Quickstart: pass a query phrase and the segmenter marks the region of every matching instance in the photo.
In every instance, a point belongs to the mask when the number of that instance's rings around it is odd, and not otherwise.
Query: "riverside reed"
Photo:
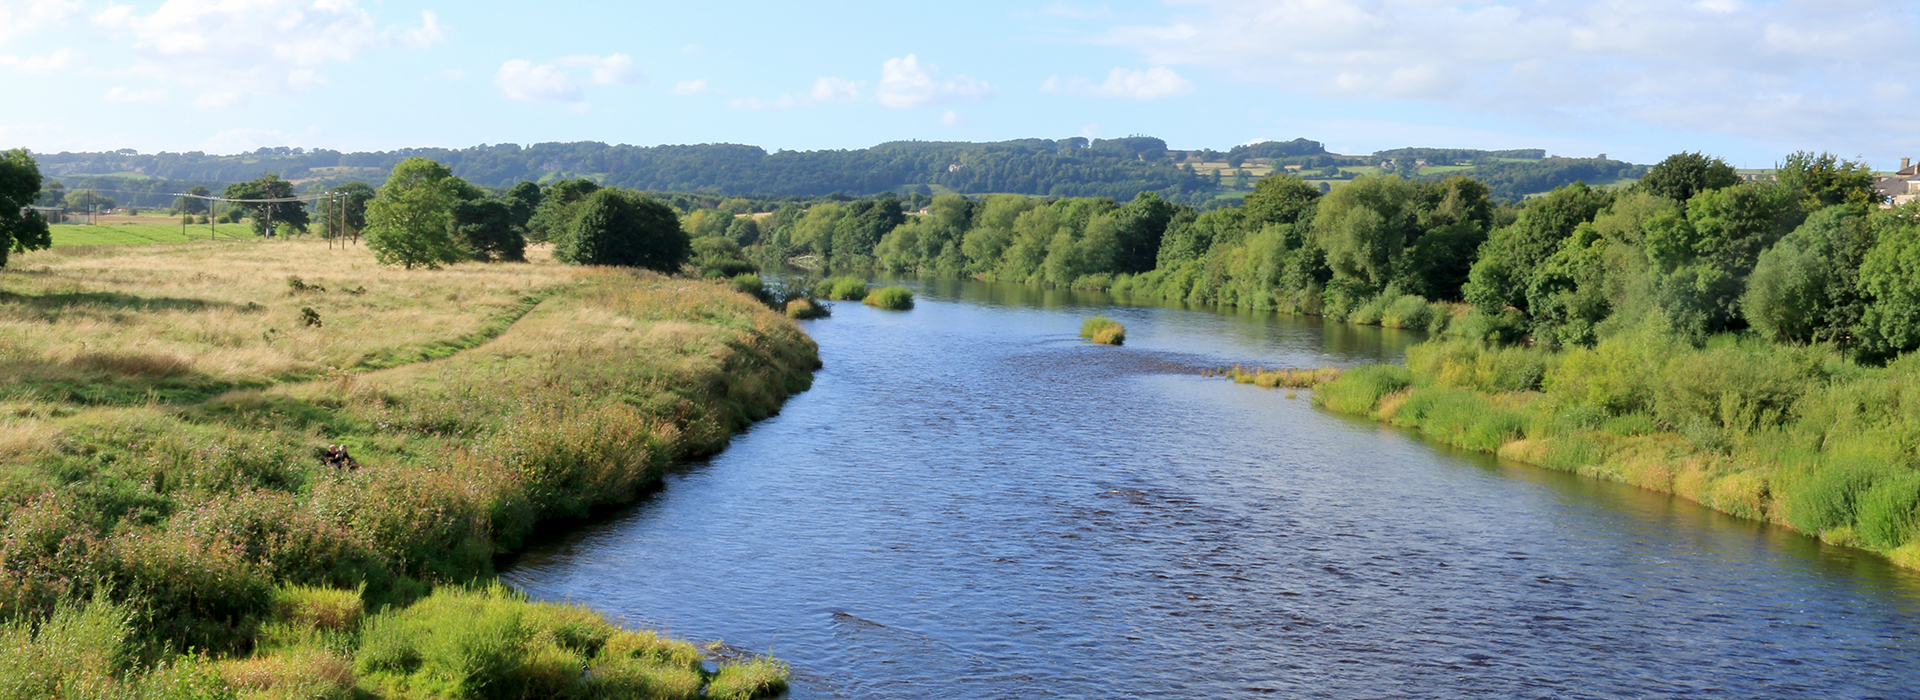
[[[875,289],[863,299],[863,303],[878,309],[887,310],[908,310],[913,308],[914,300],[912,292],[904,287],[894,286],[890,286]]]
[[[1122,345],[1125,340],[1125,330],[1124,326],[1112,318],[1102,315],[1097,315],[1083,320],[1080,330],[1080,336],[1096,344],[1115,345]]]
[[[1553,352],[1533,348],[1491,347],[1464,341],[1435,341],[1409,348],[1406,364],[1356,366],[1315,391],[1314,403],[1338,412],[1363,415],[1423,432],[1439,440],[1525,462],[1670,493],[1734,515],[1782,524],[1832,543],[1877,551],[1903,567],[1920,568],[1920,410],[1920,357],[1910,354],[1882,367],[1860,366],[1828,346],[1790,346],[1735,336],[1716,337],[1701,348],[1674,339],[1656,328],[1609,337],[1593,348]]]
[[[615,269],[562,267],[540,252],[527,264],[464,264],[433,272],[379,268],[363,248],[331,249],[321,242],[274,241],[46,251],[16,257],[0,281],[0,621],[0,697],[695,697],[710,684],[738,698],[776,692],[785,668],[768,661],[725,662],[718,676],[705,673],[690,646],[617,629],[586,610],[531,602],[489,585],[494,555],[515,549],[544,522],[634,498],[676,460],[708,454],[810,383],[817,349],[791,321],[722,280],[697,281]],[[354,468],[332,468],[321,460],[329,445],[345,445]],[[309,308],[323,323],[302,323]]]

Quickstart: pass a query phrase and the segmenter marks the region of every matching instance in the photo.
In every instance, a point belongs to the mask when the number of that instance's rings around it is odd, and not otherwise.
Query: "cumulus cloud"
[[[0,65],[18,71],[32,73],[47,73],[67,69],[75,63],[80,54],[70,49],[62,48],[44,56],[31,56],[23,57],[8,55],[0,55]]]
[[[583,101],[584,93],[565,69],[553,64],[536,64],[526,60],[510,60],[505,62],[496,73],[494,81],[508,99],[527,101],[545,100],[575,103]]]
[[[1328,97],[1419,100],[1465,109],[1525,116],[1552,123],[1635,123],[1799,142],[1842,135],[1897,132],[1913,143],[1904,115],[1920,107],[1910,95],[1885,104],[1887,76],[1914,76],[1920,60],[1902,49],[1920,25],[1905,3],[1870,0],[1782,0],[1760,3],[1731,0],[1613,0],[1603,3],[1494,3],[1477,0],[1188,0],[1178,4],[1183,15],[1158,24],[1112,27],[1100,42],[1135,49],[1154,65],[1207,67],[1235,79]]]
[[[14,39],[27,36],[63,25],[67,19],[81,12],[81,3],[77,0],[0,0],[0,44],[4,44]]]
[[[104,99],[110,102],[139,104],[163,102],[167,94],[164,89],[132,90],[116,86],[105,94]]]
[[[876,93],[881,104],[895,108],[909,108],[940,104],[981,100],[991,96],[994,92],[987,83],[962,75],[942,80],[938,78],[938,69],[931,65],[922,65],[913,53],[904,57],[889,59],[883,63],[881,79],[876,88]]]
[[[248,96],[292,93],[327,81],[321,69],[331,64],[350,62],[366,50],[386,46],[426,46],[441,40],[442,32],[435,15],[423,12],[419,28],[382,27],[353,0],[169,0],[146,15],[130,5],[110,5],[93,15],[93,23],[101,29],[134,38],[133,50],[140,58],[132,70],[135,74],[179,83],[205,90],[195,104],[218,107],[237,104]]]
[[[840,101],[853,101],[858,99],[860,94],[860,83],[836,77],[822,77],[817,80],[811,93],[812,99],[823,102]]]
[[[1043,82],[1041,88],[1043,92],[1141,100],[1150,100],[1191,94],[1194,90],[1193,84],[1170,68],[1162,66],[1143,70],[1114,68],[1103,83],[1096,84],[1084,77],[1076,77],[1063,81],[1056,75]]]
[[[944,111],[940,119],[940,125],[947,127],[957,127],[971,124],[972,120],[963,117],[955,110],[949,109]]]
[[[494,81],[508,99],[526,101],[553,101],[584,105],[585,97],[574,72],[582,72],[587,83],[604,85],[631,85],[643,79],[630,56],[616,53],[605,57],[581,55],[563,57],[547,63],[537,64],[527,60],[511,60],[504,62],[496,73]]]
[[[676,82],[670,94],[686,96],[714,94],[716,91],[711,88],[706,79],[696,79],[698,80]]]

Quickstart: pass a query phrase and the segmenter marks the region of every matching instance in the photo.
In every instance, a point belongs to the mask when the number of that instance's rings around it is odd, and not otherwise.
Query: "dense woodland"
[[[867,149],[771,152],[755,146],[716,144],[640,147],[593,142],[485,145],[464,149],[403,149],[385,152],[345,153],[323,149],[263,148],[247,154],[219,156],[196,152],[147,154],[132,152],[35,154],[43,174],[70,192],[89,189],[121,206],[168,207],[174,194],[196,186],[214,190],[274,173],[311,193],[357,180],[379,185],[400,162],[417,157],[439,162],[476,187],[502,189],[521,181],[550,182],[562,179],[589,179],[601,185],[645,191],[767,198],[821,197],[838,193],[860,197],[892,191],[903,197],[949,191],[967,194],[1007,193],[1064,197],[1101,196],[1124,200],[1147,190],[1169,201],[1205,208],[1243,192],[1249,180],[1219,172],[1220,163],[1236,170],[1253,162],[1272,167],[1297,166],[1308,179],[1346,180],[1390,162],[1398,174],[1415,179],[1439,179],[1446,174],[1422,169],[1468,165],[1498,199],[1515,200],[1579,180],[1597,183],[1636,177],[1645,167],[1603,158],[1549,158],[1542,150],[1480,151],[1457,149],[1400,149],[1369,155],[1332,155],[1321,143],[1305,139],[1244,145],[1228,150],[1172,150],[1160,139],[1142,136],[1111,139],[1029,139],[989,143],[903,141],[884,143]],[[85,207],[83,199],[61,199],[51,186],[43,204]]]

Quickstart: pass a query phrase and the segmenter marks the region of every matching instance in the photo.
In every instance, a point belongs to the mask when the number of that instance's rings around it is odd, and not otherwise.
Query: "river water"
[[[1404,432],[1312,409],[1308,397],[1200,377],[1195,369],[1233,363],[1310,366],[1396,359],[1417,334],[1258,314],[1111,305],[1104,296],[969,282],[916,282],[917,309],[890,313],[838,302],[831,318],[806,323],[826,362],[813,387],[709,461],[681,467],[643,502],[529,550],[504,575],[539,599],[576,601],[642,626],[776,656],[794,665],[794,698],[1286,697],[1317,698],[1920,698],[1920,575],[1774,527],[1734,519],[1666,496],[1451,450]],[[1078,320],[1097,312],[1122,320],[1130,333],[1125,347],[1092,346],[1077,339]]]

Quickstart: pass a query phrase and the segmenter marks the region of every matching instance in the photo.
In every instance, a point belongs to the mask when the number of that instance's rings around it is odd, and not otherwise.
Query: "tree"
[[[1877,244],[1867,255],[1859,271],[1859,286],[1873,299],[1861,324],[1872,356],[1891,357],[1920,347],[1920,226],[1905,222],[1883,231]]]
[[[365,182],[354,181],[327,190],[339,196],[320,200],[317,208],[327,226],[332,226],[344,219],[345,230],[336,233],[349,235],[367,228],[366,211],[368,203],[375,198],[377,192]],[[336,205],[340,210],[335,212]]]
[[[1249,219],[1259,224],[1276,223],[1289,224],[1311,220],[1315,208],[1324,193],[1322,189],[1292,174],[1276,174],[1255,182],[1254,190],[1245,197],[1244,208]]]
[[[1779,182],[1793,191],[1803,208],[1809,212],[1840,204],[1878,204],[1880,200],[1874,170],[1864,162],[1848,161],[1829,153],[1814,154],[1807,151],[1800,151],[1788,156],[1776,169]]]
[[[1496,315],[1511,307],[1526,313],[1529,307],[1527,292],[1532,283],[1531,275],[1555,254],[1580,224],[1591,221],[1614,200],[1611,193],[1589,187],[1584,182],[1576,182],[1529,203],[1512,225],[1494,231],[1481,247],[1463,291],[1465,299],[1486,313]]]
[[[49,227],[44,219],[32,212],[22,215],[20,210],[34,202],[41,189],[41,179],[37,162],[26,149],[13,149],[0,154],[0,267],[4,267],[10,254],[48,248],[51,244]]]
[[[1859,269],[1877,239],[1865,205],[1842,205],[1823,209],[1762,254],[1748,281],[1740,309],[1750,327],[1767,339],[1777,342],[1833,342],[1843,346],[1855,345],[1857,327],[1864,316],[1868,300],[1859,287]]]
[[[240,208],[250,216],[256,235],[266,236],[271,234],[270,225],[285,224],[304,233],[309,223],[309,216],[304,202],[289,201],[264,203],[241,203]],[[278,174],[271,173],[254,180],[230,185],[223,191],[226,198],[240,200],[277,199],[291,198],[295,195],[292,183],[281,179]]]
[[[204,186],[196,185],[185,190],[185,194],[194,196],[184,196],[177,199],[174,208],[177,213],[188,215],[203,215],[211,211],[211,200],[205,198],[211,195],[211,190]]]
[[[1336,281],[1354,286],[1356,292],[1369,296],[1380,291],[1388,284],[1416,229],[1415,188],[1412,183],[1393,175],[1364,176],[1326,196],[1319,205],[1312,226],[1315,238],[1326,252],[1328,264],[1334,272]]]
[[[636,266],[669,273],[677,270],[691,253],[690,239],[680,228],[679,220],[672,209],[659,201],[629,190],[609,188],[597,190],[582,200],[571,230],[555,248],[555,258],[570,264]]]
[[[544,198],[544,194],[536,183],[522,180],[511,188],[500,199],[508,206],[511,225],[525,235],[530,221]]]
[[[1699,192],[1729,187],[1739,183],[1741,178],[1733,167],[1720,158],[1706,156],[1697,152],[1683,152],[1670,156],[1649,170],[1641,180],[1638,186],[1654,194],[1683,203],[1688,201]]]
[[[457,241],[473,254],[473,258],[480,261],[525,261],[525,241],[519,230],[513,226],[511,208],[507,203],[497,200],[469,200],[455,204],[452,213],[452,223]]]
[[[558,244],[571,229],[578,212],[578,204],[601,187],[593,180],[575,179],[555,182],[544,190],[534,212],[525,226],[527,240],[534,242],[553,242]]]
[[[409,269],[419,266],[433,269],[469,258],[473,253],[464,247],[454,233],[454,209],[459,203],[482,196],[478,190],[456,176],[445,166],[427,159],[414,157],[400,163],[367,207],[367,243],[381,264],[402,266]]]
[[[1134,199],[1115,213],[1113,228],[1115,251],[1110,270],[1097,270],[1114,272],[1137,273],[1149,271],[1155,266],[1157,253],[1164,235],[1178,208],[1151,192],[1141,192]]]

